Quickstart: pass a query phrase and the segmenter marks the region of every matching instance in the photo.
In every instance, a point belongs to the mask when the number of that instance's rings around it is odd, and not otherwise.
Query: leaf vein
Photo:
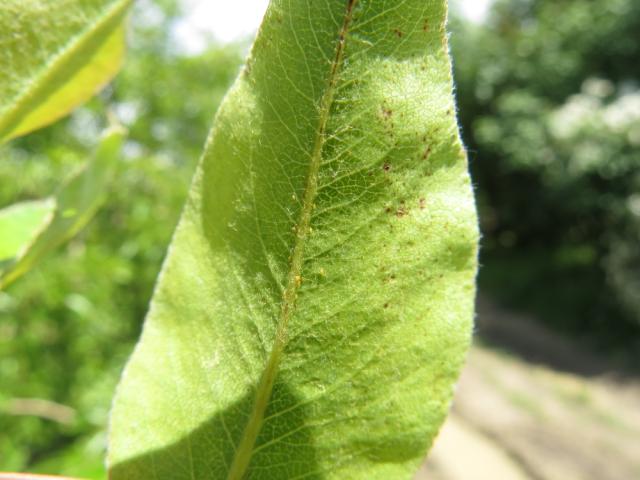
[[[283,294],[280,314],[273,347],[259,383],[253,408],[228,474],[227,480],[241,480],[247,470],[271,395],[283,351],[286,344],[288,322],[295,308],[300,275],[302,270],[304,247],[312,215],[313,202],[317,193],[318,174],[321,163],[322,151],[325,141],[325,135],[336,86],[338,71],[342,63],[344,52],[346,35],[351,23],[353,10],[357,0],[349,0],[337,43],[335,58],[332,64],[328,79],[327,87],[321,100],[319,120],[315,142],[310,160],[309,170],[300,217],[297,228],[286,288]],[[277,109],[272,109],[278,117]],[[295,140],[299,142],[298,138],[294,135]],[[285,129],[289,127],[284,123]]]

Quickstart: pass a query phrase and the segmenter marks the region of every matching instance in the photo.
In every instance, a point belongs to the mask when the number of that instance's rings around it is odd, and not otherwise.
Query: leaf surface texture
[[[453,386],[470,341],[478,233],[466,157],[458,136],[446,35],[446,1],[322,0],[272,0],[247,64],[218,113],[158,283],[141,339],[122,377],[112,410],[108,464],[112,480],[165,479],[383,479],[412,478],[448,410]]]

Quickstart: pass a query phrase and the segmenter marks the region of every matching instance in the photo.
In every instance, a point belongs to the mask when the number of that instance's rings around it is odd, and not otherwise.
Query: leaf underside
[[[0,143],[45,126],[66,115],[73,109],[90,98],[112,78],[120,68],[124,53],[124,33],[123,20],[133,0],[1,0],[0,5]]]
[[[478,234],[466,157],[458,136],[445,28],[445,0],[322,0],[272,0],[245,68],[223,104],[215,122],[155,292],[142,336],[118,386],[111,417],[108,463],[111,480],[166,479],[411,479],[446,414],[456,379],[470,341]]]
[[[88,223],[97,211],[104,198],[107,187],[111,181],[125,133],[123,127],[110,127],[104,134],[92,159],[76,174],[63,184],[53,199],[17,204],[0,211],[0,255],[0,278],[0,289],[3,289],[28,271],[47,254],[71,238]]]

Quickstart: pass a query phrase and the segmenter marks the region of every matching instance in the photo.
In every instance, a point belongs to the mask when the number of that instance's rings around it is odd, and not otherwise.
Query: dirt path
[[[432,480],[461,480],[480,479],[513,480],[529,480],[530,478],[518,463],[511,458],[499,445],[479,432],[454,413],[450,415],[440,434],[427,462],[415,480],[427,479]]]
[[[472,350],[458,387],[453,412],[437,440],[429,460],[415,480],[640,480],[640,379],[620,372],[613,367],[543,329],[526,317],[505,313],[485,300],[480,305],[479,330],[493,332],[491,349],[480,339]],[[496,348],[495,338],[500,338],[504,349]],[[509,342],[509,334],[518,336],[516,340]]]

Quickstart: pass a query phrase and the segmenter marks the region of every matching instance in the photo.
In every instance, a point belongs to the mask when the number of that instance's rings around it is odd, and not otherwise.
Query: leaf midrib
[[[287,329],[289,321],[295,309],[297,294],[302,281],[301,276],[305,243],[310,227],[310,223],[314,200],[318,189],[318,175],[321,162],[326,130],[334,97],[340,67],[343,59],[347,34],[351,23],[354,8],[358,0],[348,0],[343,22],[338,38],[334,59],[332,63],[326,89],[321,99],[319,120],[299,220],[296,226],[295,244],[291,258],[286,288],[283,293],[279,318],[276,330],[274,343],[256,391],[256,396],[251,414],[236,450],[234,458],[226,480],[242,480],[250,463],[255,443],[262,426],[265,412],[269,402],[287,338]]]

